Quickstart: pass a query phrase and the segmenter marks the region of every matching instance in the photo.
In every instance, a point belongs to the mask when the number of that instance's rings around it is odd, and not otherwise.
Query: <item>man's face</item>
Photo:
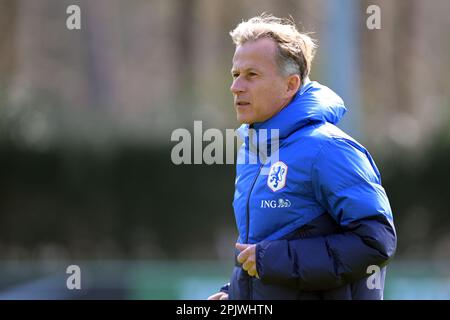
[[[276,57],[277,49],[276,44],[272,39],[265,38],[255,41],[249,41],[237,47],[233,59],[233,65],[232,70],[233,82],[230,89],[234,97],[234,104],[237,114],[237,120],[241,123],[251,124],[257,122],[262,122],[270,118],[283,108],[289,102],[291,97],[287,93],[287,81],[280,73],[276,61]]]

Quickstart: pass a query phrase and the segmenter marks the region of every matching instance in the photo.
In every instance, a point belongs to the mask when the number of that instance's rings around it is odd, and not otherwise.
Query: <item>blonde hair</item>
[[[280,72],[283,76],[298,74],[301,78],[302,84],[309,75],[311,68],[311,64],[314,57],[316,46],[315,42],[308,34],[299,32],[292,18],[288,19],[278,18],[270,14],[263,13],[262,15],[254,17],[246,21],[239,23],[235,29],[229,33],[235,45],[239,46],[249,41],[255,41],[264,38],[268,38],[272,39],[276,42],[278,49],[277,61]]]

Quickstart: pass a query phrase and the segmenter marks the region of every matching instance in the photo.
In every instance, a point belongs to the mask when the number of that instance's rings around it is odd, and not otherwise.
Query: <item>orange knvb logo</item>
[[[283,188],[286,184],[286,182],[288,167],[284,162],[280,161],[278,161],[271,166],[268,177],[267,182],[268,187],[274,192],[279,190]]]

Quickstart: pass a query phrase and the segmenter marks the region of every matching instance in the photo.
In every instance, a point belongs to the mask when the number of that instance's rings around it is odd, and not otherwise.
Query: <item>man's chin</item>
[[[237,116],[237,122],[238,120],[239,124],[243,125],[241,124],[247,124],[249,125],[253,123],[253,122],[255,122],[250,119],[244,118],[246,117],[241,117]]]

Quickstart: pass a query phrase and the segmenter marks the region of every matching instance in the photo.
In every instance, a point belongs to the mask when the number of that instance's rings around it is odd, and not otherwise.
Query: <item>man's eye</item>
[[[250,72],[248,75],[251,77],[257,76],[257,74],[253,72]]]
[[[237,78],[239,75],[240,74],[234,73],[232,75],[233,78]]]

